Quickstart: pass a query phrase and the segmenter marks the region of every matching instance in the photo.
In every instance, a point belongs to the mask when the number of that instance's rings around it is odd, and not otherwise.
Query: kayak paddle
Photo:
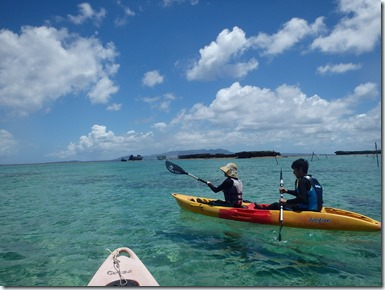
[[[283,205],[281,201],[282,197],[283,199],[283,194],[279,189],[280,193],[280,214],[279,218],[280,226],[279,231],[278,240],[281,241],[281,232],[283,225]],[[282,172],[282,168],[281,166],[280,177],[280,187],[283,187],[284,185]]]
[[[190,176],[194,178],[199,181],[203,182],[203,183],[207,184],[207,181],[201,179],[189,173],[184,170],[179,166],[167,160],[166,159],[165,164],[167,169],[171,172],[177,174],[185,174]]]

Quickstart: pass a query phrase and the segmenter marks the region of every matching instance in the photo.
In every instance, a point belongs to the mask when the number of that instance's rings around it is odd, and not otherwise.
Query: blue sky
[[[333,153],[337,150],[359,150],[374,149],[374,142],[381,143],[381,2],[370,0],[332,0],[328,1],[288,0],[101,0],[97,1],[1,0],[0,9],[0,164],[78,160],[104,160],[132,154],[150,155],[175,150],[224,148],[231,151],[274,150],[282,153],[297,152]]]

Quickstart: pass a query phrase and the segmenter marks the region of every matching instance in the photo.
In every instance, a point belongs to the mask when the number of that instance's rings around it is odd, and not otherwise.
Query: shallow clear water
[[[288,228],[282,228],[282,242],[277,241],[278,227],[238,222],[213,218],[188,212],[179,208],[171,194],[175,192],[222,199],[223,193],[215,194],[205,185],[186,175],[171,174],[166,168],[162,160],[130,162],[96,162],[20,165],[0,166],[0,217],[2,225],[0,229],[0,285],[13,286],[85,286],[109,253],[105,250],[120,247],[130,247],[140,258],[161,286],[382,286],[382,249],[381,232],[363,232],[329,231]],[[320,156],[310,162],[309,172],[319,179],[324,188],[325,205],[354,211],[381,221],[382,214],[381,193],[381,172],[372,156]],[[171,160],[189,172],[218,185],[224,178],[218,167],[230,162],[236,162],[243,182],[245,199],[266,203],[278,201],[279,172],[282,166],[286,188],[294,188],[294,178],[290,165],[296,158],[278,158],[278,165],[274,158],[195,160]]]

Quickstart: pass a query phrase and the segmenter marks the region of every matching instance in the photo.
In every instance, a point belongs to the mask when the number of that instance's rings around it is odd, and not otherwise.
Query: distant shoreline
[[[338,155],[351,155],[368,154],[381,154],[381,150],[363,150],[359,151],[335,151],[335,154]]]
[[[245,157],[238,159],[257,158],[277,158],[300,157],[311,157],[314,155],[315,157],[320,156],[334,156],[357,155],[366,155],[381,154],[381,149],[377,150],[346,151],[335,151],[333,155],[333,153],[321,153],[317,154],[307,153],[286,153],[282,154],[278,152],[272,151],[250,151],[253,152],[275,152],[277,155],[264,155]],[[110,162],[121,161],[121,158],[117,159],[105,160],[81,160],[59,161],[38,162],[24,163],[0,163],[0,166],[25,165],[36,165],[40,164],[42,165],[53,164],[74,163],[72,164],[81,163],[106,162]],[[201,154],[188,154],[196,156],[193,158],[181,158],[177,155],[169,156],[171,155],[163,154],[167,157],[164,159],[216,159],[235,158],[239,158],[233,153],[229,154],[209,154],[211,157],[197,156]],[[148,158],[148,156],[144,156],[143,161],[150,160],[158,160],[155,158]]]
[[[208,153],[202,153],[192,154],[178,155],[179,160],[180,159],[202,159],[223,158],[233,158],[244,159],[248,158],[265,157],[275,157],[280,156],[282,155],[278,152],[272,151],[244,151],[240,152],[227,154],[223,153],[214,153],[216,154]]]

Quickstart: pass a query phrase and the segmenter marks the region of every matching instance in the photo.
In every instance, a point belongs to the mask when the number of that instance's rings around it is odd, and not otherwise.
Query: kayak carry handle
[[[122,248],[118,248],[112,252],[111,251],[111,255],[113,255],[117,257],[120,255],[123,255],[121,254],[126,253],[128,257],[134,260],[139,260],[138,256],[129,248],[127,247],[120,247]]]

